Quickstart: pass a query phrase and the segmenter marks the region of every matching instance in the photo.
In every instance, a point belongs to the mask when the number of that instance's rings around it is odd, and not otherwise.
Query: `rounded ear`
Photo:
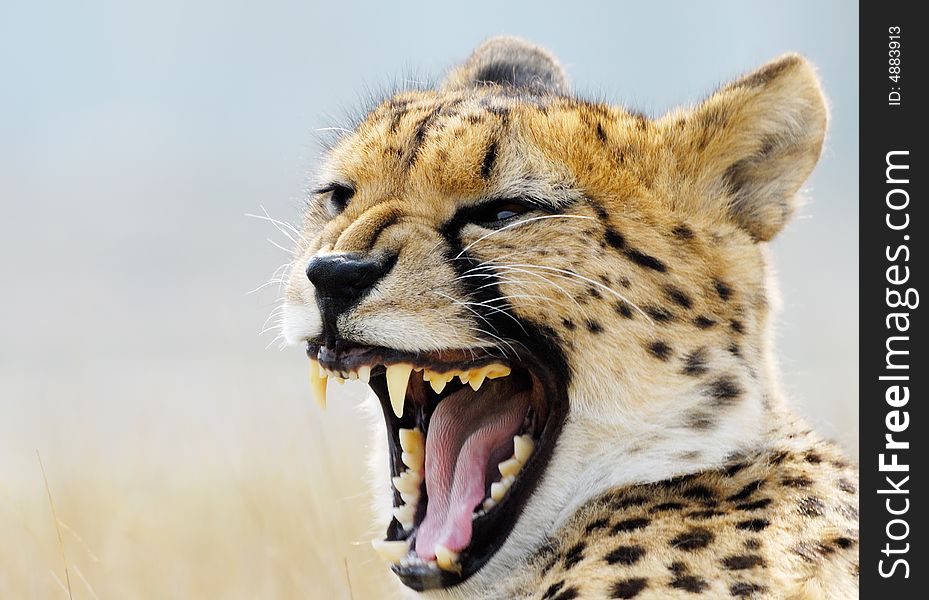
[[[767,241],[774,237],[792,216],[796,205],[795,195],[812,171],[820,156],[826,130],[827,110],[821,87],[812,65],[800,55],[790,54],[781,57],[725,86],[696,108],[667,115],[659,121],[671,143],[688,185],[699,194],[697,210],[726,213],[758,241]]]
[[[565,73],[554,57],[545,50],[524,40],[514,37],[496,37],[488,40],[479,46],[463,64],[451,70],[442,86],[443,90],[458,90],[487,85],[500,85],[540,94],[567,94],[569,89]]]

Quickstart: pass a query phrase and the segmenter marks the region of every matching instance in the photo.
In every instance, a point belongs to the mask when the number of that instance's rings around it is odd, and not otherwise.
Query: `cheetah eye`
[[[336,216],[342,212],[348,204],[353,196],[355,191],[352,187],[342,184],[334,183],[325,186],[316,190],[315,193],[320,194],[329,194],[327,201],[327,207],[331,216]]]
[[[531,210],[530,206],[518,200],[512,199],[503,199],[487,202],[476,207],[471,212],[469,220],[474,223],[486,227],[500,227],[519,216]]]

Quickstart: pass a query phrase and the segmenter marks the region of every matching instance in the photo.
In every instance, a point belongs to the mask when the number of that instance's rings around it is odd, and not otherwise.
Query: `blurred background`
[[[0,583],[0,598],[75,598],[390,598],[394,581],[372,554],[362,461],[369,442],[356,412],[359,387],[341,387],[323,419],[309,398],[303,348],[281,348],[273,333],[259,335],[278,295],[274,284],[252,294],[289,256],[267,241],[290,245],[270,223],[244,216],[263,212],[292,223],[298,219],[302,191],[319,153],[317,129],[344,124],[346,112],[366,93],[407,77],[435,77],[491,34],[517,34],[544,45],[561,59],[581,93],[638,108],[656,117],[676,104],[696,102],[717,85],[785,51],[800,51],[817,63],[831,105],[832,123],[824,156],[808,185],[810,202],[771,247],[784,298],[778,341],[786,385],[798,410],[857,458],[858,390],[858,25],[857,2],[530,2],[384,3],[208,0],[90,0],[79,2],[6,0],[0,4]]]

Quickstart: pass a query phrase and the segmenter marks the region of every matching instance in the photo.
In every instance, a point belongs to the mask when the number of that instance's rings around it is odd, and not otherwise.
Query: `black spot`
[[[660,272],[667,272],[667,267],[663,262],[656,258],[635,249],[628,249],[626,252],[626,256],[635,263],[643,267]]]
[[[680,589],[690,593],[699,594],[709,587],[709,584],[702,578],[690,575],[680,575],[670,582],[670,586],[676,589]]]
[[[706,365],[706,348],[701,348],[692,352],[685,356],[685,365],[682,372],[683,374],[691,376],[699,376],[706,373],[709,369]]]
[[[820,464],[822,461],[822,457],[818,454],[814,452],[810,451],[805,456],[806,462],[813,464]]]
[[[727,301],[731,298],[732,294],[732,290],[727,284],[717,278],[714,282],[714,286],[716,291],[719,296],[723,301]]]
[[[770,522],[765,519],[751,519],[740,522],[736,524],[736,528],[755,532],[760,532],[769,526]]]
[[[564,587],[565,581],[561,580],[549,586],[545,592],[542,596],[540,600],[549,600],[556,594]]]
[[[730,326],[733,331],[739,334],[743,334],[745,330],[742,322],[738,320],[730,320]]]
[[[562,592],[551,600],[572,600],[578,597],[579,593],[577,587],[572,586],[567,588]]]
[[[822,500],[814,496],[810,496],[803,499],[798,502],[798,510],[801,515],[809,517],[818,517],[823,515],[825,510],[825,505]]]
[[[572,331],[576,329],[576,325],[571,320],[567,319],[562,319],[562,323],[565,328]]]
[[[587,291],[588,295],[592,298],[597,299],[601,299],[602,297],[598,289],[594,287],[589,287]]]
[[[604,237],[607,243],[614,248],[622,250],[625,246],[625,239],[623,235],[610,226],[607,226],[605,230]]]
[[[764,480],[760,479],[747,484],[738,492],[726,499],[729,501],[736,502],[740,502],[747,499],[762,487]]]
[[[583,559],[583,553],[586,547],[585,542],[581,541],[570,548],[564,555],[564,568],[569,569],[575,565]]]
[[[497,157],[498,147],[497,141],[493,140],[489,145],[485,152],[481,167],[481,177],[487,179],[490,175]]]
[[[657,512],[683,509],[685,506],[684,504],[677,502],[667,502],[665,503],[659,504],[652,507],[651,512]]]
[[[636,545],[630,546],[620,546],[605,556],[605,560],[611,565],[621,564],[622,565],[631,565],[637,563],[645,553],[645,549],[640,546]]]
[[[702,412],[697,412],[687,417],[686,425],[690,428],[702,431],[708,430],[714,427],[715,421],[712,416]]]
[[[856,540],[846,537],[839,537],[832,540],[832,543],[839,548],[843,549],[847,549],[851,547],[856,544]]]
[[[764,561],[761,556],[752,554],[748,554],[744,555],[735,555],[724,558],[722,562],[725,568],[729,570],[744,570],[759,566],[764,566]]]
[[[604,144],[608,142],[607,136],[603,128],[601,123],[598,122],[596,128],[596,134],[599,140]]]
[[[680,561],[676,561],[671,564],[668,568],[672,573],[677,575],[688,572],[688,567],[684,562]]]
[[[734,507],[738,510],[751,511],[763,509],[771,504],[772,500],[767,498],[763,498],[752,502],[739,504]]]
[[[779,465],[785,461],[791,454],[787,451],[781,451],[771,456],[768,461],[770,465]]]
[[[741,351],[739,346],[735,343],[731,343],[727,348],[727,352],[728,350],[732,355],[737,357],[741,357]]]
[[[634,531],[648,526],[651,522],[651,520],[647,518],[634,518],[623,520],[615,524],[612,528],[612,533],[616,534],[618,533]]]
[[[688,240],[693,238],[694,234],[693,230],[685,224],[679,224],[672,230],[672,234],[676,237],[683,240]]]
[[[846,479],[842,478],[836,482],[837,488],[844,492],[851,494],[856,494],[857,490],[856,486],[851,482]]]
[[[693,321],[695,326],[701,329],[707,329],[711,327],[716,324],[716,321],[708,317],[702,315],[697,317]]]
[[[654,306],[647,306],[642,310],[650,317],[657,322],[662,323],[668,322],[674,319],[674,314],[662,307]]]
[[[681,495],[687,498],[702,501],[709,500],[715,497],[714,491],[703,485],[696,485],[682,491]]]
[[[633,318],[633,310],[629,304],[623,301],[619,301],[614,305],[615,311],[625,318],[629,319]]]
[[[730,378],[724,377],[717,380],[711,384],[708,391],[710,395],[714,399],[717,406],[731,406],[739,397],[742,393],[740,387]]]
[[[706,509],[692,512],[685,515],[690,518],[699,519],[707,519],[719,516],[725,515],[726,513],[722,511],[714,509]]]
[[[787,477],[782,480],[782,484],[789,487],[798,488],[803,488],[808,487],[814,483],[813,480],[806,476],[800,475],[802,476]]]
[[[654,356],[660,360],[665,361],[670,357],[672,350],[670,346],[664,342],[658,341],[650,344],[648,347],[649,352]]]
[[[586,326],[588,331],[594,334],[599,334],[603,332],[603,328],[601,324],[594,320],[586,320]]]
[[[609,524],[609,519],[605,518],[600,518],[590,523],[586,526],[585,531],[588,534],[598,530],[606,528]]]
[[[826,548],[823,544],[808,542],[800,542],[791,548],[793,552],[797,554],[802,558],[808,562],[816,562],[822,555],[831,553],[832,549]]]
[[[673,302],[687,309],[692,308],[692,300],[684,291],[674,286],[667,286],[665,289],[666,296]]]
[[[697,528],[679,535],[670,541],[670,545],[674,548],[683,550],[692,551],[707,547],[715,537],[709,530],[702,528]]]
[[[610,503],[610,506],[617,511],[632,507],[640,506],[646,503],[649,500],[643,496],[622,496],[613,499]]]
[[[736,463],[729,466],[724,471],[727,476],[731,477],[743,470],[749,465],[746,463]]]
[[[731,585],[729,589],[731,596],[742,598],[749,598],[758,593],[765,591],[765,587],[757,584],[745,582],[736,582]]]
[[[632,578],[622,580],[615,582],[611,588],[611,597],[615,599],[628,599],[635,598],[641,591],[647,587],[647,579],[643,578]]]
[[[621,277],[619,280],[620,285],[624,288],[628,288],[627,289],[631,287],[631,281],[626,277]]]

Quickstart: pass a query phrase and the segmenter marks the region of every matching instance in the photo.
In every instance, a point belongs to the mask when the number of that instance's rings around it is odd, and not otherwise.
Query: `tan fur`
[[[561,598],[544,592],[560,580],[584,597],[599,598],[620,579],[643,578],[649,582],[635,598],[743,597],[849,599],[857,588],[857,494],[848,483],[857,477],[837,452],[805,431],[783,404],[769,347],[770,290],[764,244],[784,226],[794,210],[794,196],[819,158],[826,125],[826,107],[813,69],[801,56],[787,55],[719,90],[702,104],[652,121],[617,107],[584,102],[563,94],[567,80],[550,55],[515,39],[485,44],[440,90],[401,92],[379,106],[328,154],[319,182],[348,184],[356,191],[344,212],[331,218],[324,209],[326,193],[311,201],[286,299],[293,312],[313,307],[313,290],[301,272],[308,259],[321,252],[396,253],[397,265],[359,305],[338,318],[340,334],[357,342],[409,350],[491,347],[504,354],[517,353],[474,315],[442,230],[460,210],[488,198],[533,197],[557,207],[562,216],[495,231],[465,223],[459,241],[487,273],[493,273],[513,315],[548,330],[565,354],[571,373],[569,418],[544,478],[506,544],[483,570],[462,585],[438,595],[473,598]],[[534,61],[530,79],[549,90],[486,82],[475,73],[514,50]],[[727,499],[753,479],[765,482],[752,496],[772,499],[762,514],[772,525],[749,534],[734,525],[752,516]],[[673,548],[667,541],[698,522],[687,515],[703,503],[724,513],[698,523],[712,533],[713,543],[693,553]],[[649,529],[628,535],[584,531],[593,519],[614,522],[648,513]],[[743,551],[747,539],[759,539],[761,563],[743,571],[725,568],[723,558]],[[647,555],[621,569],[602,560],[616,545],[640,543]],[[670,565],[679,560],[708,586],[695,593],[674,587]],[[656,504],[680,500],[688,487],[700,483],[712,491],[712,498],[686,501],[686,508],[651,513]],[[584,540],[584,560],[557,568],[559,556]],[[796,508],[803,498],[816,496],[823,514],[811,516]],[[642,493],[649,499],[641,506],[614,510],[614,502]],[[295,342],[318,334],[310,325],[289,331]],[[734,594],[731,587],[744,580],[761,586],[749,594]],[[747,465],[732,477],[718,473],[737,459]],[[807,486],[783,485],[786,477],[809,477]],[[667,481],[681,475],[693,476],[686,484]],[[537,551],[550,538],[551,553]]]

